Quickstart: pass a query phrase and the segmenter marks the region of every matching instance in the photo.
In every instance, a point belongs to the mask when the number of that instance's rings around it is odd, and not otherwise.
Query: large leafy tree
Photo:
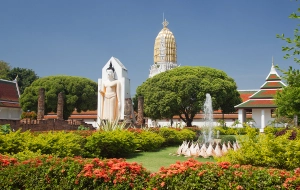
[[[213,68],[196,66],[197,67],[183,66],[159,74],[146,80],[142,85],[137,88],[136,96],[144,95],[144,111],[146,115],[153,119],[171,118],[175,115],[179,115],[182,120],[189,126],[191,126],[194,117],[196,113],[203,109],[203,107],[207,93],[211,94],[214,111],[215,110],[221,109],[223,113],[235,112],[234,105],[241,103],[240,97],[235,81],[224,72]]]
[[[9,73],[11,66],[10,68],[10,64],[4,61],[0,60],[0,79],[8,79],[7,76],[7,74]]]
[[[10,64],[4,61],[1,61],[0,59],[0,79],[10,80],[14,80],[17,79],[18,84],[20,92],[21,95],[24,91],[26,87],[30,86],[30,84],[34,81],[39,78],[36,74],[32,69],[22,68],[17,67],[11,69]]]
[[[9,80],[13,80],[17,78],[19,89],[21,94],[24,92],[25,88],[31,85],[31,83],[39,78],[33,70],[31,69],[21,68],[17,67],[12,69],[8,72],[7,77]]]
[[[21,96],[20,101],[23,111],[31,110],[32,111],[37,111],[39,89],[44,87],[45,91],[45,113],[53,112],[57,112],[57,106],[58,94],[63,91],[64,97],[64,102],[63,115],[64,119],[68,119],[68,118],[74,110],[76,108],[78,112],[97,109],[97,83],[86,78],[70,76],[50,76],[48,77],[40,78],[33,82],[30,86],[26,88],[24,92]]]
[[[300,73],[299,69],[295,69],[291,65],[287,71],[282,70],[284,76],[283,76],[287,83],[287,86],[282,89],[282,91],[278,91],[276,95],[277,114],[280,116],[286,116],[291,118],[297,115],[300,116]],[[295,62],[300,65],[300,60],[298,57],[300,54],[300,39],[299,26],[298,24],[294,32],[294,36],[290,38],[291,37],[285,37],[284,33],[281,35],[277,35],[277,37],[287,42],[287,46],[282,47],[282,51],[286,52],[284,58],[288,59],[293,57]],[[299,20],[300,18],[300,8],[298,8],[296,13],[292,13],[288,18]]]

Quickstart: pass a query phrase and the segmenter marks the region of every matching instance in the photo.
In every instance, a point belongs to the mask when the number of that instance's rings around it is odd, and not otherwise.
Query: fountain
[[[213,143],[213,113],[212,102],[211,97],[209,93],[206,94],[206,99],[203,107],[204,117],[205,127],[204,125],[203,131],[204,143]]]
[[[240,147],[238,143],[237,142],[233,144],[232,149],[230,143],[228,140],[227,146],[224,142],[222,146],[221,143],[221,139],[219,139],[220,135],[218,130],[216,136],[218,138],[214,139],[213,124],[213,111],[211,97],[209,93],[206,94],[206,99],[203,107],[204,117],[204,122],[205,124],[202,131],[202,136],[201,142],[195,142],[197,143],[191,142],[183,141],[183,144],[177,149],[176,154],[172,154],[178,156],[183,155],[186,157],[196,156],[196,157],[200,156],[204,158],[208,158],[212,156],[216,157],[220,157],[224,155],[229,151],[227,150],[233,149],[235,151],[239,149]]]

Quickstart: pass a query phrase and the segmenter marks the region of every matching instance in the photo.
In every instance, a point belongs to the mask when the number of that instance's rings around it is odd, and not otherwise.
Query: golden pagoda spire
[[[165,18],[163,22],[164,23],[162,23],[164,28],[168,28],[167,27],[169,23]]]

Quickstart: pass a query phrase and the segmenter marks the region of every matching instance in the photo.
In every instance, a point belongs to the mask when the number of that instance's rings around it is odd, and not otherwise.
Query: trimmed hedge
[[[116,130],[114,131],[104,131],[93,133],[91,136],[87,137],[87,141],[85,145],[85,147],[86,153],[88,157],[104,157],[108,158],[119,157],[126,155],[135,151],[137,147],[138,141],[135,137],[134,133],[131,132],[126,130]]]
[[[6,134],[0,134],[0,154],[6,154],[15,155],[20,158],[24,159],[43,154],[53,155],[61,157],[73,156],[94,157],[104,157],[108,158],[117,157],[122,157],[127,154],[132,153],[137,149],[145,151],[154,151],[164,146],[169,146],[181,144],[185,140],[193,140],[195,137],[195,133],[187,129],[179,130],[171,128],[159,128],[155,129],[146,130],[138,129],[120,130],[110,131],[95,131],[91,132],[86,130],[68,132],[62,131],[54,131],[33,133],[29,131],[21,132],[20,130]]]

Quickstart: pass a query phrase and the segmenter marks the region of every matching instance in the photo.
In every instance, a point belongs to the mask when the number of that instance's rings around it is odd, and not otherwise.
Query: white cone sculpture
[[[221,157],[222,156],[222,152],[220,147],[219,144],[218,142],[215,148],[215,156],[217,157]]]
[[[208,157],[211,156],[215,156],[215,154],[212,144],[210,143],[208,147],[206,152]]]
[[[229,140],[227,144],[227,148],[228,150],[232,149],[231,146],[231,144]]]
[[[208,157],[206,151],[207,153],[207,149],[204,143],[200,149],[199,157],[200,156],[204,157],[202,158],[207,158]]]
[[[228,151],[228,150],[225,143],[224,142],[222,146],[222,150],[221,150],[223,155],[225,155]]]

